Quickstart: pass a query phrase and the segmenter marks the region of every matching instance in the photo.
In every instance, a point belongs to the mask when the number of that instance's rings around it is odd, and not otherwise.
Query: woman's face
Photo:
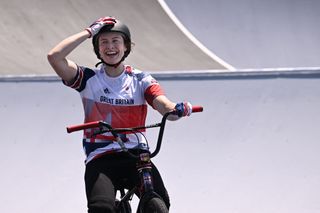
[[[102,33],[99,37],[99,50],[100,56],[106,64],[117,64],[122,58],[127,48],[125,47],[124,40],[121,33],[113,32],[105,32],[107,33]]]

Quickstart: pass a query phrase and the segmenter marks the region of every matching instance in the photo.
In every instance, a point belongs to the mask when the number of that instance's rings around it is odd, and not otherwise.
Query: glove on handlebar
[[[90,33],[90,37],[92,37],[97,34],[102,27],[108,25],[112,25],[112,26],[116,23],[116,19],[112,17],[104,17],[100,18],[93,23],[87,28],[85,29]]]
[[[190,116],[192,112],[192,105],[188,102],[180,102],[182,103],[177,103],[175,107],[175,109],[177,113],[178,117]]]

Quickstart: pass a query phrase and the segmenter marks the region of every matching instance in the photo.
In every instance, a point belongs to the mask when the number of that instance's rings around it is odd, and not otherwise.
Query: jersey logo
[[[105,94],[110,94],[110,92],[108,88],[105,88],[104,91]]]

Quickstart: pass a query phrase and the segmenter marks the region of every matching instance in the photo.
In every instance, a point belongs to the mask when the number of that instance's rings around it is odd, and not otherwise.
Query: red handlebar
[[[203,111],[203,107],[201,106],[193,106],[192,109],[192,113],[201,112]]]
[[[90,122],[82,124],[71,126],[67,127],[67,132],[70,133],[76,131],[92,128],[97,128],[101,126],[101,121],[92,121],[94,122]],[[194,113],[198,112],[202,112],[203,111],[203,107],[201,106],[193,106],[192,108],[192,112]]]
[[[94,122],[90,122],[78,125],[67,127],[67,132],[70,133],[72,132],[81,130],[91,128],[95,128],[100,126],[100,121],[92,121]]]

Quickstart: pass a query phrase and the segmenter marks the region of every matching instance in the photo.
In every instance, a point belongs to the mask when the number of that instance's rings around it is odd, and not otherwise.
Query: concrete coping
[[[254,69],[241,69],[233,71],[219,70],[206,70],[184,71],[172,71],[150,72],[150,74],[158,80],[195,80],[218,79],[246,79],[269,78],[320,78],[320,67],[304,67],[300,68],[276,68]],[[51,75],[43,74],[45,75],[34,75],[28,74],[26,75],[4,75],[0,76],[0,82],[41,82],[62,81],[58,76],[53,74]]]

